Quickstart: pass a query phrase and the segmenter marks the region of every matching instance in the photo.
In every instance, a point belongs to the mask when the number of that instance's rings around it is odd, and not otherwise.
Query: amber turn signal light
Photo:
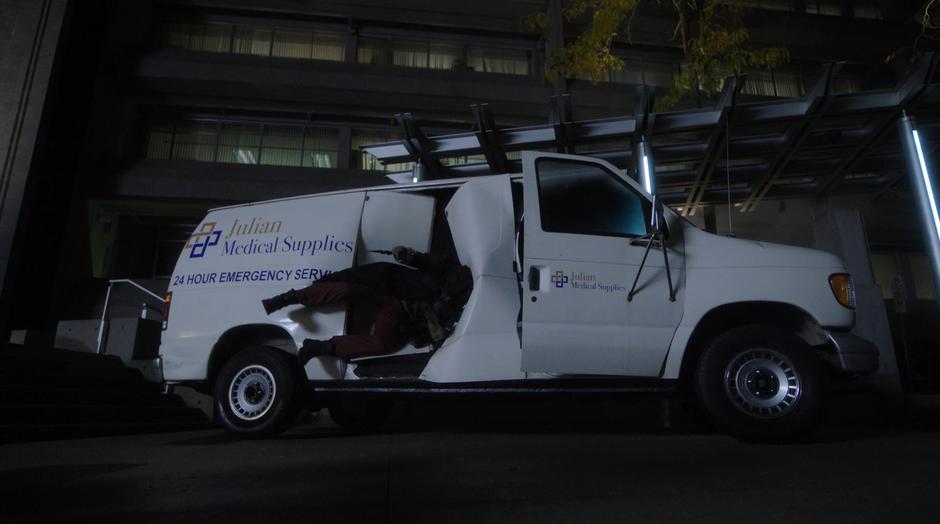
[[[162,312],[163,319],[162,322],[162,329],[166,330],[172,298],[172,292],[167,292],[164,298],[164,302]]]
[[[855,309],[856,304],[854,287],[849,274],[840,273],[830,275],[829,279],[829,283],[836,300],[843,306],[850,309]]]

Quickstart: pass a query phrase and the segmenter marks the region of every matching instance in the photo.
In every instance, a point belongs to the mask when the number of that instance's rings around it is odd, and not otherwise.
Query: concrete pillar
[[[37,142],[54,60],[67,5],[67,0],[7,0],[0,3],[0,291],[0,335],[4,340],[10,328],[7,324],[11,305],[8,288],[15,275],[17,232],[22,229],[21,213],[31,174],[35,170]]]
[[[875,282],[870,260],[870,249],[863,218],[859,210],[837,206],[830,200],[824,200],[817,203],[814,231],[816,248],[836,254],[844,260],[852,277],[856,292],[856,321],[852,333],[871,341],[879,348],[879,368],[875,374],[864,379],[886,395],[900,400],[902,393],[898,367],[885,305],[880,287]]]
[[[350,163],[353,153],[351,149],[351,128],[348,126],[340,126],[338,133],[338,147],[337,168],[344,169],[350,169]]]
[[[358,26],[351,26],[346,36],[345,45],[345,57],[344,61],[347,63],[357,63],[358,59],[359,34],[359,30]]]
[[[703,213],[704,219],[704,230],[710,233],[717,234],[716,217],[715,205],[709,205],[704,207]]]

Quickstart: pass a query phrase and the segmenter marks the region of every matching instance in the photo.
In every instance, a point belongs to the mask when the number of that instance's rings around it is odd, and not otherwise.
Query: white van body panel
[[[520,306],[518,284],[513,268],[515,241],[514,214],[509,175],[478,178],[463,184],[451,199],[446,211],[455,247],[461,262],[469,267],[474,277],[474,289],[452,335],[434,354],[420,378],[434,382],[469,382],[520,379],[525,377],[521,370],[521,351],[516,322]]]
[[[694,329],[708,312],[723,305],[745,302],[773,302],[795,306],[803,311],[823,328],[850,328],[854,321],[854,312],[838,304],[829,286],[829,275],[848,272],[845,265],[837,256],[819,250],[720,236],[702,231],[684,222],[686,249],[686,288],[685,313],[670,347],[662,378],[678,378],[684,352]]]
[[[745,302],[778,302],[799,308],[823,328],[849,328],[855,313],[837,303],[828,283],[829,275],[846,271],[840,258],[820,251],[718,236],[703,232],[665,209],[672,236],[667,244],[676,300],[669,302],[662,251],[651,249],[633,301],[626,299],[645,247],[631,238],[541,232],[537,193],[531,178],[537,158],[554,158],[602,166],[647,199],[640,186],[606,162],[583,157],[525,152],[522,161],[527,168],[523,190],[526,212],[520,275],[515,272],[517,228],[510,175],[493,176],[298,197],[211,210],[194,233],[179,258],[168,290],[174,295],[160,349],[166,381],[177,382],[206,380],[212,348],[233,328],[261,325],[284,336],[270,344],[293,353],[305,338],[325,339],[345,332],[345,307],[307,308],[296,304],[266,316],[259,301],[288,290],[305,287],[324,274],[369,262],[392,261],[392,257],[368,251],[403,245],[427,252],[434,227],[435,199],[416,191],[458,186],[445,211],[459,261],[471,268],[475,287],[451,336],[432,355],[418,378],[435,383],[483,382],[580,375],[608,375],[677,378],[691,334],[707,313],[724,305]],[[310,380],[356,380],[356,361],[345,363],[331,356],[312,359],[305,371]],[[416,348],[409,345],[396,354],[432,352],[432,347]],[[537,268],[538,289],[530,288],[529,270]],[[558,272],[571,279],[561,286],[551,279]],[[518,322],[522,310],[522,341]]]
[[[397,245],[407,246],[422,252],[426,251],[430,248],[431,234],[434,216],[435,201],[431,196],[385,191],[367,191],[362,215],[357,256],[357,261],[359,265],[377,262],[389,262],[394,260],[387,255],[371,252],[375,250],[390,250]]]
[[[307,336],[342,334],[345,324],[345,310],[341,308],[309,310],[299,306],[288,307],[269,316],[263,310],[260,300],[292,288],[298,289],[306,286],[324,274],[352,266],[365,194],[360,192],[338,195],[226,208],[211,211],[196,230],[179,257],[169,288],[173,296],[160,351],[164,359],[164,377],[169,381],[201,380],[206,378],[208,362],[212,349],[226,331],[236,326],[264,324],[282,328],[295,343],[294,351]],[[344,370],[335,362],[310,362],[307,368],[308,376],[340,378]]]
[[[638,238],[582,233],[548,232],[542,221],[539,165],[579,166],[592,171],[576,172],[574,166],[566,176],[573,178],[593,174],[621,188],[636,203],[649,198],[638,184],[607,162],[570,155],[524,152],[522,158],[525,180],[525,275],[537,275],[541,280],[537,287],[526,284],[523,303],[523,369],[528,372],[659,377],[671,341],[683,314],[684,288],[684,250],[682,228],[677,226],[667,245],[673,286],[676,291],[676,301],[670,301],[665,264],[661,249],[650,249],[633,299],[628,301],[628,293],[647,250],[645,242]],[[638,226],[645,227],[649,220],[645,213]],[[678,222],[678,217],[668,212],[667,221]],[[558,164],[537,164],[547,161]]]

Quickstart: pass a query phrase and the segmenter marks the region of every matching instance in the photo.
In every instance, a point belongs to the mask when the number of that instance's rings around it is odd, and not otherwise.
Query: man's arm
[[[403,246],[396,246],[392,251],[396,261],[415,268],[424,272],[436,274],[442,274],[455,264],[448,256],[428,253],[422,253]]]

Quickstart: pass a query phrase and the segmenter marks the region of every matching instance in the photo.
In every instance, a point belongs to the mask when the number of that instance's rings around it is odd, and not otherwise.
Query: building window
[[[233,43],[233,53],[238,54],[245,54],[261,56],[270,56],[273,31],[269,29],[265,29],[249,27],[237,27],[235,31]]]
[[[219,136],[219,147],[216,161],[223,163],[257,164],[260,156],[261,135],[262,133],[261,126],[257,124],[226,123],[222,125]]]
[[[271,56],[288,58],[311,59],[337,61],[343,61],[345,56],[345,43],[343,35],[276,30],[273,35]]]
[[[304,143],[304,129],[299,127],[269,127],[263,135],[264,140],[259,163],[263,165],[288,166],[300,166]]]
[[[338,133],[337,129],[238,122],[206,121],[185,121],[174,124],[158,123],[150,126],[146,133],[145,156],[150,159],[179,160],[258,165],[329,168],[335,167],[338,153]]]
[[[214,161],[217,144],[218,129],[215,123],[190,122],[177,125],[173,139],[172,158],[182,160],[190,160],[208,162]]]
[[[412,68],[449,69],[455,69],[462,59],[463,48],[451,44],[413,40],[394,40],[363,38],[359,42],[359,48],[357,56],[358,62],[379,65],[393,65]]]
[[[877,19],[878,20],[883,19],[880,7],[876,2],[866,1],[856,1],[853,5],[852,10],[853,16],[857,18]]]
[[[431,43],[429,47],[428,67],[432,69],[445,69],[450,70],[457,69],[459,64],[463,63],[463,48],[461,47],[447,44]]]
[[[670,88],[674,85],[675,66],[671,63],[639,60],[622,58],[623,68],[606,70],[598,81],[627,84],[660,86]],[[577,78],[589,81],[594,81],[589,72],[583,71]]]
[[[836,16],[840,16],[843,14],[840,2],[829,0],[805,0],[806,13],[815,14]]]
[[[343,34],[308,31],[299,31],[224,24],[200,23],[171,23],[166,26],[164,44],[169,47],[200,51],[315,60],[343,61],[345,57],[345,38]]]
[[[530,75],[531,53],[525,50],[517,49],[506,49],[482,47],[471,47],[468,52],[468,68],[479,72],[524,75]]]
[[[362,170],[396,172],[411,170],[414,166],[414,162],[407,162],[384,164],[373,156],[361,150],[362,146],[392,142],[401,139],[401,135],[393,131],[386,131],[353,129],[351,136],[351,167]]]
[[[418,68],[428,68],[428,62],[429,44],[425,42],[399,41],[393,41],[391,44],[392,64],[398,66]]]
[[[172,149],[174,142],[174,125],[158,123],[151,126],[146,134],[145,153],[145,158],[160,159],[169,159],[172,155]]]
[[[170,47],[189,49],[198,51],[217,52],[229,52],[232,26],[224,24],[205,24],[173,23],[166,26],[166,44]]]
[[[773,71],[754,71],[747,73],[747,79],[742,90],[743,93],[754,95],[772,97],[795,98],[801,97],[804,94],[805,88],[802,76],[798,74]]]
[[[751,7],[765,10],[788,11],[795,11],[794,4],[791,0],[743,0],[741,3]]]
[[[446,157],[441,159],[442,164],[446,166],[454,166],[470,164],[478,164],[487,162],[485,155],[481,154],[476,155],[466,155],[454,157]]]
[[[385,43],[387,41],[367,38],[360,38],[358,42],[357,57],[357,62],[360,63],[375,65],[388,65],[390,61],[388,52],[389,48]]]
[[[337,130],[324,128],[306,128],[304,135],[304,145],[302,167],[306,167],[329,168],[337,166],[338,148],[338,135]]]
[[[359,63],[429,69],[462,70],[466,69],[479,72],[521,75],[531,74],[531,52],[521,49],[471,46],[467,48],[461,45],[432,41],[371,38],[360,38],[358,44],[357,59]]]
[[[623,59],[624,63],[622,69],[611,69],[608,74],[608,81],[617,83],[621,83],[669,87],[673,87],[674,66],[668,63],[643,61]]]

